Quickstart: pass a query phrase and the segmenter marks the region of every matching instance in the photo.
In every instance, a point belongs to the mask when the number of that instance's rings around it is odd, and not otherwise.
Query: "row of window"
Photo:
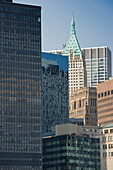
[[[109,157],[107,156],[112,157],[113,157],[113,152],[108,152],[110,153],[104,152],[103,155],[104,158]]]
[[[104,129],[104,134],[105,134],[109,133],[108,129],[106,129],[105,131]],[[110,133],[112,133],[113,133],[113,129],[110,129]]]
[[[109,141],[113,141],[113,136],[111,136],[105,137],[105,136],[102,138],[102,142]]]
[[[103,97],[108,95],[113,94],[113,90],[104,92],[98,94],[98,98]]]
[[[104,144],[103,147],[103,149],[108,149],[106,148],[112,149],[113,148],[113,144],[108,144],[110,145]]]

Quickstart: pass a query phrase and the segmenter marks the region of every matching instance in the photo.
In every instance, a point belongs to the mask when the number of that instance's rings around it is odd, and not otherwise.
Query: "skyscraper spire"
[[[72,12],[72,16],[71,27],[71,32],[74,33],[75,33],[75,25],[74,16]]]
[[[68,56],[69,56],[69,53],[71,49],[74,53],[74,55],[80,55],[81,53],[81,49],[76,35],[75,26],[74,16],[72,12],[72,17],[71,26],[70,35],[68,41],[66,45],[66,47],[63,53],[63,55]]]

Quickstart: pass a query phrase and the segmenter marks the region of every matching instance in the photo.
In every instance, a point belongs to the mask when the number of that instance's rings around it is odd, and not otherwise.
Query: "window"
[[[103,155],[103,157],[107,157],[107,152],[104,152]]]
[[[76,102],[74,102],[74,109],[76,109]]]
[[[106,137],[102,137],[102,141],[105,142],[106,141]]]
[[[113,129],[110,129],[110,133],[113,133]]]
[[[103,93],[101,93],[101,97],[103,97]]]
[[[112,141],[112,136],[108,136],[108,141]]]
[[[113,94],[113,90],[111,90],[111,94]]]
[[[103,145],[103,149],[107,149],[107,145]]]
[[[113,144],[111,144],[111,148],[113,148]]]
[[[113,144],[109,144],[109,149],[113,148]]]
[[[105,92],[104,95],[107,96],[107,92]]]
[[[100,98],[100,94],[98,94],[98,98]]]
[[[108,95],[110,95],[110,91],[108,91]]]
[[[113,156],[113,152],[111,152],[111,156]]]
[[[108,130],[104,130],[104,133],[107,134],[108,132]]]

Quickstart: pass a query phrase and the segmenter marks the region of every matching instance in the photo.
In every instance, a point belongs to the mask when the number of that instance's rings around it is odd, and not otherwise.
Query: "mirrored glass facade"
[[[34,169],[42,170],[41,163],[42,147],[41,134],[41,8],[39,7],[17,4],[5,2],[0,1],[0,170],[29,170]]]
[[[68,93],[68,57],[66,56],[59,55],[46,53],[42,53],[42,104],[43,106],[42,111],[43,115],[42,124],[42,130],[43,136],[47,136],[52,133],[55,132],[55,125],[68,123],[69,121],[69,112]]]

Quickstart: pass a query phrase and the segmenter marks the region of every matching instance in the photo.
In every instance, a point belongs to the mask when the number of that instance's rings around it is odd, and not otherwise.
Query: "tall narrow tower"
[[[76,34],[75,27],[74,16],[72,16],[71,29],[69,39],[67,43],[66,47],[63,53],[63,55],[68,56],[69,56],[68,61],[69,65],[68,69],[69,68],[68,72],[69,76],[69,95],[71,96],[75,90],[85,87],[86,85],[87,80],[86,79],[86,75],[84,62],[82,56],[81,50]]]

